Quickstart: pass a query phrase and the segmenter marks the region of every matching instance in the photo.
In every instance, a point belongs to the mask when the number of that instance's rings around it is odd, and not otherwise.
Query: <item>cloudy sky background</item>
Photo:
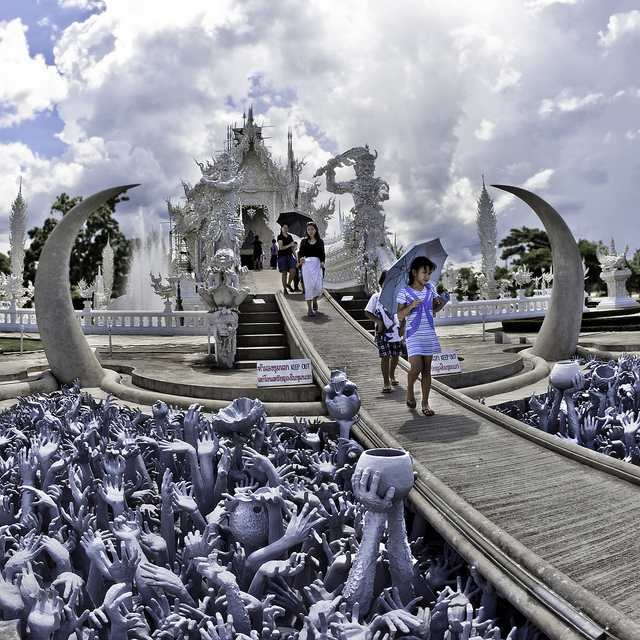
[[[59,192],[86,196],[109,186],[141,182],[116,214],[126,236],[134,236],[141,215],[150,226],[167,219],[165,198],[179,199],[182,179],[194,183],[201,174],[194,160],[204,161],[221,151],[228,124],[241,123],[243,112],[252,104],[257,122],[272,126],[267,131],[273,159],[286,158],[287,128],[293,128],[295,154],[306,161],[301,178],[308,180],[329,157],[365,142],[379,153],[375,174],[390,183],[390,199],[385,206],[388,226],[403,246],[438,237],[458,265],[480,258],[475,216],[482,183],[521,186],[537,193],[561,213],[576,237],[608,243],[613,235],[619,250],[640,248],[640,68],[640,12],[632,0],[389,0],[3,0],[0,16],[0,251],[8,251],[8,217],[22,177],[30,227],[42,224]],[[498,236],[503,238],[513,226],[542,226],[528,207],[511,196],[489,187],[498,215]],[[344,168],[337,179],[351,179],[352,173]],[[318,202],[329,198],[323,183]]]

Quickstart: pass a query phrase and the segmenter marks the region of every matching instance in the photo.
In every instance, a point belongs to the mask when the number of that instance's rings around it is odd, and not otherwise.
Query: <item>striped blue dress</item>
[[[397,298],[398,304],[410,304],[415,298],[420,299],[423,304],[412,310],[406,317],[406,340],[408,356],[419,355],[433,355],[441,352],[441,348],[435,332],[433,317],[433,299],[438,296],[435,286],[431,282],[427,282],[423,290],[419,292],[407,285],[399,291]]]

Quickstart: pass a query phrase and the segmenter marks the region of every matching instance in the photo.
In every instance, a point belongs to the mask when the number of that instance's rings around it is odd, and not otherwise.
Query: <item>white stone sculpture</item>
[[[216,361],[219,368],[232,368],[234,361],[236,351],[237,335],[237,330],[239,322],[237,311],[227,308],[222,308],[213,312],[212,317],[214,332]]]
[[[486,190],[483,175],[483,188],[480,197],[477,202],[477,212],[476,219],[479,239],[481,247],[482,261],[481,271],[484,276],[483,281],[480,287],[482,294],[485,299],[496,299],[499,295],[498,286],[494,276],[497,260],[497,222],[492,199]]]
[[[10,247],[10,275],[0,274],[0,295],[3,299],[11,301],[15,300],[15,306],[21,307],[34,296],[34,288],[30,282],[25,288],[23,283],[24,269],[24,249],[27,221],[27,204],[22,195],[22,180],[20,186],[18,195],[12,204],[12,210],[10,216],[10,233],[9,237]]]
[[[99,268],[98,289],[96,292],[96,303],[98,308],[102,309],[106,308],[111,301],[114,281],[114,251],[108,241],[102,252],[102,264]]]
[[[374,177],[376,155],[371,154],[366,146],[353,148],[329,160],[326,165],[316,171],[315,177],[326,175],[326,191],[338,194],[350,193],[355,201],[352,210],[353,218],[346,222],[344,230],[344,243],[348,251],[359,256],[356,268],[359,282],[369,295],[376,291],[380,273],[391,266],[395,259],[387,234],[382,203],[389,199],[389,185],[384,180]],[[336,182],[335,168],[353,166],[356,176],[353,180],[342,182]],[[330,264],[332,256],[330,251],[327,262]]]
[[[175,295],[175,286],[172,282],[162,283],[163,278],[160,272],[157,277],[150,271],[150,279],[154,292],[164,300],[165,307],[164,311],[168,313],[172,312],[171,304],[171,300]]]
[[[544,289],[549,289],[553,280],[554,275],[553,272],[553,264],[548,271],[543,271],[542,276],[542,280],[544,284]],[[587,274],[588,269],[584,265],[584,260],[583,262],[583,266],[585,273],[585,279]]]
[[[628,295],[626,283],[631,274],[631,270],[627,267],[626,254],[629,249],[628,245],[626,245],[623,253],[617,253],[614,240],[615,239],[611,238],[610,249],[609,253],[603,252],[599,246],[596,250],[598,261],[602,268],[600,277],[607,285],[607,297],[600,301],[598,305],[598,309],[610,309],[634,307],[639,304]]]
[[[514,272],[513,277],[517,284],[521,288],[527,284],[531,282],[532,278],[532,273],[521,266],[519,266],[515,273]]]
[[[441,279],[442,283],[446,290],[450,292],[454,290],[459,276],[458,271],[454,267],[453,263],[450,261],[445,264],[443,269],[441,273]]]

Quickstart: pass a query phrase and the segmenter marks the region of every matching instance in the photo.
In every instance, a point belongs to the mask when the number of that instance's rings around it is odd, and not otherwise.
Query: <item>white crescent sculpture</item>
[[[70,259],[73,245],[82,226],[93,212],[107,200],[138,185],[133,184],[107,189],[94,194],[83,200],[70,210],[54,228],[42,250],[35,278],[35,306],[38,328],[45,353],[52,372],[59,384],[71,385],[78,378],[82,387],[99,386],[105,372],[89,346],[76,317],[71,298],[69,275]]]
[[[557,211],[537,195],[521,188],[502,185],[491,185],[515,195],[531,207],[541,220],[548,234],[552,250],[554,281],[548,309],[532,350],[533,354],[541,357],[548,361],[556,361],[570,358],[575,354],[580,330],[584,300],[584,275],[582,261],[577,244],[569,228]]]

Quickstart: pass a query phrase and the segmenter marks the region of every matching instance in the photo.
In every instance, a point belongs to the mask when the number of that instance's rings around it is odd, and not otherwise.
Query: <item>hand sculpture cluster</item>
[[[353,468],[361,449],[353,443],[343,467],[336,466],[339,430],[334,423],[295,421],[293,426],[267,423],[258,401],[245,403],[247,415],[255,415],[254,427],[235,431],[228,419],[223,433],[194,406],[184,413],[157,402],[151,418],[108,401],[97,401],[75,387],[49,395],[28,397],[0,415],[0,611],[4,620],[19,620],[22,638],[63,640],[184,639],[196,640],[370,639],[403,636],[418,638],[470,637],[501,638],[513,625],[495,620],[497,594],[476,571],[471,574],[454,551],[424,537],[426,522],[412,513],[413,594],[409,600],[397,589],[380,587],[388,560],[384,549],[374,548],[369,563],[376,575],[374,600],[366,616],[343,598],[342,591],[358,550],[367,501],[376,509],[377,501],[363,494],[356,501],[351,486]],[[518,630],[518,638],[535,637],[535,631]],[[469,582],[462,591],[462,573]]]
[[[586,362],[585,372],[574,377],[571,389],[562,390],[550,385],[548,393],[541,396],[532,395],[524,410],[513,401],[493,408],[542,430],[604,454],[640,466],[640,448],[638,444],[638,432],[640,428],[640,358],[624,355],[617,361],[611,361],[606,364],[594,359]],[[606,377],[601,373],[604,369]]]

